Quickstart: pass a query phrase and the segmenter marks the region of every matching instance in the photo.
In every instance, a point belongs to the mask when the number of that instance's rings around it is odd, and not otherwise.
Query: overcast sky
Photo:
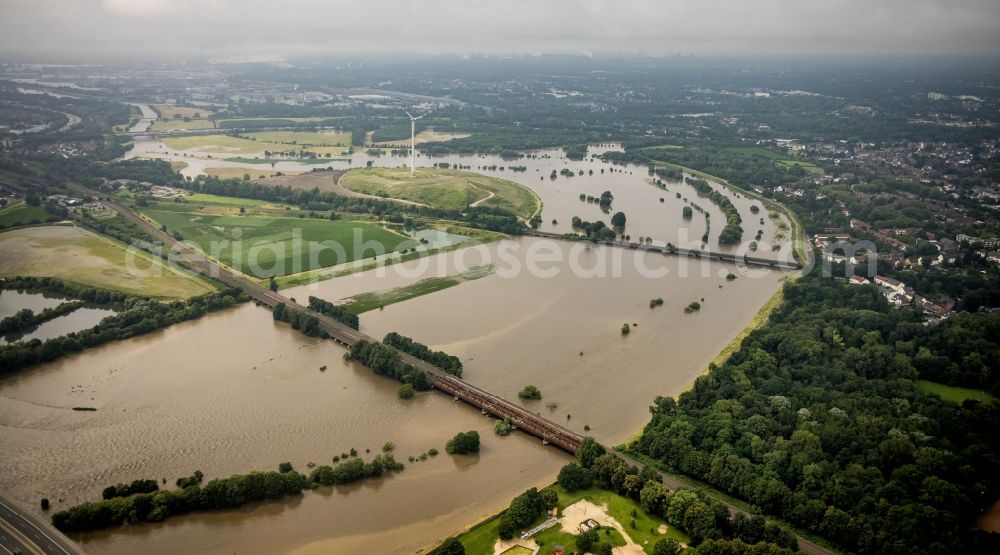
[[[700,55],[821,54],[898,55],[903,54],[1000,55],[1000,0],[349,0],[0,0],[0,56],[7,58],[117,55],[168,57],[197,55],[218,56],[395,52],[422,53],[555,53],[667,55],[679,52]]]

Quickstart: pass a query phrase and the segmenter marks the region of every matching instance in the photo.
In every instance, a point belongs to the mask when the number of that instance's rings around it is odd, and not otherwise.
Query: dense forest
[[[874,287],[860,287],[809,275],[784,287],[785,300],[766,325],[750,334],[729,361],[711,370],[677,399],[659,396],[651,408],[653,418],[631,450],[659,462],[667,469],[700,479],[761,509],[825,537],[844,549],[861,553],[985,553],[1000,550],[1000,537],[970,530],[974,518],[1000,496],[1000,464],[995,433],[1000,423],[1000,404],[969,401],[959,405],[916,390],[914,379],[957,381],[975,376],[978,384],[995,384],[997,315],[961,315],[937,327],[926,327],[914,310],[891,310]]]

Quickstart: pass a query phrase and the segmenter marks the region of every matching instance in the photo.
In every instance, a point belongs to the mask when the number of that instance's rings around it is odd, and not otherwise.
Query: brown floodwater
[[[40,312],[47,308],[53,308],[70,299],[61,296],[45,293],[41,293],[11,290],[0,290],[0,318],[5,318],[13,315],[17,312],[23,309],[29,309],[36,313]]]
[[[328,341],[307,338],[272,320],[268,311],[249,304],[135,339],[105,346],[0,380],[0,432],[2,439],[0,488],[36,507],[41,496],[53,499],[56,510],[99,497],[103,486],[140,477],[173,480],[199,469],[209,478],[257,469],[272,469],[286,459],[305,472],[309,462],[330,464],[331,457],[355,448],[370,459],[386,441],[394,441],[398,460],[436,448],[443,454],[411,465],[393,477],[344,488],[326,488],[281,502],[257,504],[238,510],[181,516],[160,524],[148,524],[74,536],[89,553],[175,553],[181,544],[188,553],[276,553],[327,540],[336,552],[410,552],[500,507],[518,492],[551,479],[568,456],[523,434],[494,438],[488,418],[439,394],[425,394],[407,402],[396,397],[397,384],[343,359],[343,349]],[[482,453],[474,457],[453,457],[442,453],[445,441],[455,432],[477,428],[484,438]],[[97,412],[73,412],[71,406],[96,406]]]
[[[766,270],[749,270],[749,276],[733,265],[705,264],[674,256],[534,238],[522,238],[473,247],[290,289],[285,293],[302,301],[312,294],[333,302],[364,291],[392,289],[432,276],[455,275],[471,267],[490,264],[495,267],[490,275],[421,297],[361,314],[361,330],[378,338],[392,330],[462,358],[465,379],[516,402],[518,391],[528,384],[539,386],[544,400],[522,403],[581,433],[590,433],[609,445],[619,443],[637,431],[648,419],[647,407],[656,395],[674,395],[687,388],[712,358],[752,319],[761,305],[774,293],[784,273]],[[686,315],[682,309],[693,301],[701,301],[701,311]],[[633,328],[627,337],[619,331],[625,322]],[[651,309],[649,301],[661,298],[664,305]],[[741,277],[727,282],[729,271]]]
[[[500,509],[525,488],[549,483],[570,457],[521,433],[496,438],[489,418],[434,391],[404,402],[396,397],[397,384],[343,358],[344,349],[328,341],[303,337],[256,306],[245,305],[137,338],[110,344],[0,380],[0,487],[33,506],[47,496],[57,509],[99,498],[103,486],[139,478],[174,479],[200,469],[210,479],[291,462],[303,472],[309,462],[322,464],[353,447],[371,458],[385,441],[394,441],[399,461],[436,447],[442,455],[410,464],[396,476],[342,488],[324,488],[295,498],[75,536],[91,554],[192,553],[412,553]],[[785,274],[610,247],[518,237],[287,290],[302,302],[310,294],[336,301],[361,292],[393,289],[432,276],[453,275],[474,266],[492,264],[490,275],[360,316],[362,330],[378,337],[393,330],[463,358],[468,381],[515,401],[523,385],[539,386],[544,400],[523,403],[558,422],[612,445],[625,440],[648,421],[648,406],[656,395],[676,395],[685,389],[778,288]],[[652,236],[657,244],[698,245],[705,218],[681,221],[679,192],[712,213],[712,247],[723,220],[721,212],[686,185],[673,182],[665,193],[649,184],[645,168],[615,166],[592,160],[573,162],[550,150],[514,163],[493,157],[433,158],[520,182],[537,191],[544,203],[542,230],[568,231],[571,217],[610,220],[596,205],[578,201],[579,194],[615,193],[613,210],[626,212],[631,236]],[[478,429],[484,448],[475,458],[443,455],[444,442],[458,431]],[[139,139],[130,156],[157,155],[190,162],[185,172],[233,164],[168,153],[161,143]],[[585,170],[582,176],[549,178],[552,169]],[[750,203],[728,192],[748,223]],[[682,307],[704,298],[700,312],[685,315]],[[399,165],[403,160],[383,155],[377,165]],[[765,242],[777,231],[765,215]],[[757,230],[746,223],[745,247]],[[358,153],[350,164],[363,166],[366,154]],[[72,411],[73,406],[95,406],[96,412]],[[528,165],[527,172],[511,172],[509,165]],[[620,331],[623,323],[635,325],[626,337]],[[506,166],[504,171],[480,169],[493,164]],[[663,298],[663,306],[649,308],[653,298]]]
[[[304,471],[308,462],[324,463],[353,447],[376,452],[387,439],[395,442],[399,460],[437,448],[458,430],[478,429],[484,439],[483,452],[472,459],[445,455],[411,464],[399,475],[346,488],[325,489],[288,500],[75,536],[91,553],[173,553],[180,544],[189,553],[329,553],[412,552],[499,509],[523,489],[551,481],[568,456],[521,433],[497,439],[490,421],[474,410],[433,391],[407,403],[394,395],[398,384],[342,359],[343,349],[328,341],[306,338],[271,319],[267,310],[246,305],[137,338],[111,344],[0,380],[1,487],[34,506],[42,496],[55,500],[56,509],[99,497],[103,486],[138,478],[175,479],[199,468],[210,478],[274,467],[286,459]],[[683,278],[680,257],[524,237],[465,249],[414,261],[290,290],[291,297],[317,294],[332,300],[361,291],[394,288],[430,275],[493,262],[492,275],[362,315],[363,330],[377,335],[393,329],[461,356],[466,364],[466,379],[510,398],[528,382],[539,386],[545,398],[532,407],[578,430],[587,424],[601,441],[614,444],[626,438],[645,422],[652,397],[682,392],[778,286],[779,272],[727,282],[722,265],[691,265]],[[670,271],[664,277],[643,277],[635,265],[637,258],[650,271]],[[558,275],[544,278],[528,270],[529,259]],[[684,304],[705,297],[700,313],[683,314]],[[608,273],[608,277],[586,277],[573,267]],[[619,332],[623,322],[640,324],[625,338]],[[665,305],[650,310],[648,301],[661,296]],[[97,407],[96,413],[71,411],[81,405]],[[567,262],[541,263],[559,256]]]
[[[706,197],[700,197],[694,188],[680,181],[665,181],[666,190],[655,187],[646,167],[635,165],[617,165],[597,159],[568,160],[561,150],[538,150],[518,160],[507,160],[495,155],[420,156],[418,149],[418,165],[427,166],[436,163],[445,163],[487,175],[515,181],[535,191],[543,202],[541,230],[562,233],[574,232],[570,222],[575,215],[586,221],[600,220],[610,225],[611,215],[621,210],[627,217],[625,232],[635,241],[640,237],[652,237],[654,246],[668,243],[689,248],[702,248],[701,239],[706,230],[706,217],[697,211],[689,221],[681,218],[682,208],[690,203],[701,207],[710,217],[709,241],[703,247],[713,251],[746,253],[765,258],[792,260],[790,229],[782,231],[760,203],[712,182],[713,186],[728,197],[740,213],[744,235],[740,245],[718,245],[718,236],[726,222],[724,213]],[[147,137],[139,137],[126,157],[143,157],[182,161],[187,165],[180,173],[193,178],[211,168],[244,168],[252,175],[261,166],[223,160],[226,156],[193,150],[178,151]],[[373,157],[364,152],[357,152],[349,157],[331,160],[328,166],[338,169],[365,167],[369,161],[376,166],[397,167],[408,162],[408,157],[385,154]],[[615,198],[608,213],[603,212],[598,204],[580,201],[579,194],[599,197],[603,191],[611,191]],[[274,169],[285,171],[309,171],[317,167],[290,161],[275,161]],[[762,233],[757,252],[751,253],[749,249],[759,229]],[[592,146],[587,154],[597,154],[614,148]],[[789,223],[782,214],[777,221],[787,227]],[[572,178],[558,174],[564,169],[573,173]],[[758,205],[759,214],[751,213],[751,205]],[[526,171],[513,171],[514,166],[524,167]],[[555,179],[550,178],[552,170],[558,172]],[[771,251],[776,244],[781,250]]]

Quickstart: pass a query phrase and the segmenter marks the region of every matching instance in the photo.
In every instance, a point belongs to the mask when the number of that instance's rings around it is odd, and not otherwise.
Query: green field
[[[199,278],[169,267],[160,260],[140,251],[130,253],[119,243],[77,227],[64,225],[23,228],[0,233],[0,277],[26,276],[58,278],[83,285],[123,291],[128,293],[165,298],[188,298],[213,291],[214,287]],[[129,263],[138,272],[131,272]]]
[[[351,137],[350,133],[332,132],[278,131],[267,131],[265,132],[249,132],[244,135],[257,141],[275,143],[290,143],[295,142],[299,147],[318,146],[351,146]]]
[[[302,272],[335,265],[415,245],[413,241],[372,224],[353,221],[331,221],[323,219],[260,215],[232,215],[207,213],[192,205],[163,203],[142,211],[146,216],[163,225],[172,233],[180,233],[183,239],[192,242],[209,255],[225,264],[257,278],[266,278]]]
[[[191,119],[187,121],[180,119],[159,119],[154,121],[151,127],[152,131],[190,130],[209,129],[214,128],[214,124],[211,120],[205,119]]]
[[[798,159],[795,157],[768,149],[759,147],[726,147],[721,150],[747,156],[753,156],[765,158],[775,161],[776,164],[789,168],[797,166],[812,173],[824,174],[823,169],[810,162]]]
[[[368,292],[349,297],[340,305],[353,314],[358,314],[396,303],[401,302],[451,287],[466,281],[478,279],[487,275],[492,272],[492,266],[478,266],[458,275],[452,276],[427,278],[407,286],[378,292]]]
[[[261,118],[236,118],[220,120],[218,124],[218,128],[240,128],[263,127],[274,127],[291,126],[298,123],[316,123],[339,119],[338,117],[303,117],[271,118],[263,117]]]
[[[541,209],[541,201],[533,191],[515,182],[452,169],[417,168],[415,177],[411,177],[409,168],[366,168],[351,170],[340,179],[340,185],[347,189],[372,195],[405,200],[441,209],[459,210],[473,204],[505,209],[526,220]]]
[[[926,380],[915,380],[914,383],[917,389],[923,393],[928,394],[936,394],[945,400],[960,404],[966,400],[977,400],[983,402],[990,402],[996,399],[994,396],[987,392],[980,390],[951,386]]]
[[[688,536],[673,526],[668,526],[667,533],[662,535],[658,532],[660,525],[666,524],[662,518],[646,514],[638,504],[630,499],[609,491],[596,488],[569,492],[557,485],[550,486],[558,495],[558,506],[561,511],[581,499],[585,499],[597,505],[605,506],[609,515],[619,522],[627,531],[633,541],[642,547],[647,554],[651,554],[655,542],[662,538],[671,538],[685,545],[691,541]],[[492,555],[494,544],[498,538],[499,517],[473,527],[458,538],[465,548],[468,555]],[[571,551],[575,544],[575,536],[562,531],[561,526],[557,525],[538,534],[534,538],[541,546],[539,553],[545,554],[558,543]],[[625,545],[624,540],[616,530],[610,537],[613,545]],[[545,520],[546,516],[540,516],[532,526],[539,524]],[[634,509],[636,513],[636,517],[630,516]],[[630,526],[634,519],[635,527]],[[602,538],[606,537],[601,531]]]
[[[37,223],[41,223],[46,221],[49,215],[45,208],[40,206],[32,206],[22,202],[10,207],[0,210],[0,225],[7,227],[11,227],[17,225],[28,225],[33,219]]]
[[[267,201],[252,199],[228,197],[199,193],[195,193],[184,197],[186,201],[193,203],[210,204],[229,206],[246,207],[260,207],[270,205]]]
[[[285,159],[252,158],[234,157],[232,158],[226,158],[225,161],[230,162],[234,162],[248,164],[252,164],[269,165],[276,162],[293,162],[301,164],[329,164],[332,158],[313,158]]]
[[[192,150],[205,153],[244,155],[255,155],[262,154],[266,151],[277,152],[306,149],[319,155],[338,155],[347,150],[348,146],[334,146],[335,142],[341,140],[342,134],[321,134],[314,132],[303,132],[286,131],[276,132],[247,133],[247,137],[253,137],[258,140],[221,134],[183,136],[177,137],[164,137],[162,143],[175,150]],[[321,135],[328,138],[323,140],[324,145],[319,146],[308,143]],[[270,142],[266,137],[282,140],[286,142]],[[291,144],[294,140],[297,144]]]

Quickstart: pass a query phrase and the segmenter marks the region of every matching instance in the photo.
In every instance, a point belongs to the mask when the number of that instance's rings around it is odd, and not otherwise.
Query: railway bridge
[[[508,418],[515,427],[571,454],[575,454],[583,440],[582,436],[531,411],[451,375],[424,361],[400,351],[401,360],[411,367],[423,371],[432,387],[481,410],[483,414],[501,418]],[[185,255],[185,265],[195,271],[214,278],[232,287],[240,288],[260,305],[272,308],[280,303],[317,318],[324,333],[330,338],[346,346],[352,346],[361,341],[376,342],[376,339],[306,307],[296,301],[233,272],[173,238],[134,212],[112,200],[105,199],[103,204],[138,225],[148,233],[176,249]],[[800,550],[808,555],[833,555],[832,551],[801,536],[797,535]],[[666,472],[659,472],[664,483],[671,491],[687,486],[676,477]],[[607,449],[631,466],[641,469],[643,463],[623,453]],[[732,514],[746,512],[726,501],[724,503]],[[616,246],[624,246],[620,243],[604,242]],[[539,234],[535,236],[551,236],[555,234]]]
[[[765,267],[786,270],[794,270],[801,269],[801,265],[793,262],[729,253],[723,253],[691,248],[648,245],[634,242],[626,242],[615,240],[601,240],[587,239],[582,236],[574,234],[563,234],[531,230],[524,233],[528,236],[573,241],[585,241],[597,244],[660,253],[666,255],[670,254],[694,258],[741,264],[749,266]]]

